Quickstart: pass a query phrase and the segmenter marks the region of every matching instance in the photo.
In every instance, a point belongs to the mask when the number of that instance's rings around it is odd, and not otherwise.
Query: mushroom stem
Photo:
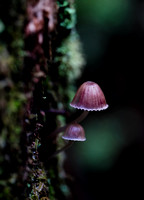
[[[64,126],[63,126],[59,128],[58,128],[49,135],[48,137],[49,139],[49,137],[52,138],[58,134],[65,131],[67,127],[67,125],[66,125]]]
[[[83,121],[84,118],[88,115],[89,111],[86,110],[84,111],[83,112],[78,118],[74,120],[74,122],[79,123],[82,121]]]
[[[71,145],[75,142],[73,141],[68,141],[68,142],[65,146],[58,150],[47,159],[50,159],[54,157],[58,154],[62,152],[63,151],[64,151],[70,147],[71,147]]]

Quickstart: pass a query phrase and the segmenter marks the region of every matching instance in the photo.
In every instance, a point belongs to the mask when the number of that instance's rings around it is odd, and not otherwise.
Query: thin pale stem
[[[59,134],[60,133],[65,131],[67,127],[67,125],[64,126],[59,128],[58,128],[49,135],[48,137],[49,139],[49,137],[52,138]]]
[[[73,141],[68,141],[68,142],[65,146],[58,150],[47,159],[50,159],[54,157],[58,154],[62,152],[63,151],[64,151],[70,147],[71,147],[71,145],[75,142]]]
[[[88,115],[89,111],[83,111],[83,113],[77,118],[72,122],[74,122],[79,123],[84,120],[87,115]]]

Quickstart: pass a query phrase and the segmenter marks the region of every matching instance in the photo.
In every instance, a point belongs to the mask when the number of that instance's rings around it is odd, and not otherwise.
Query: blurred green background
[[[88,116],[82,123],[86,133],[87,140],[81,143],[79,142],[75,143],[71,149],[67,150],[67,160],[65,164],[66,171],[74,176],[72,188],[75,200],[79,199],[83,200],[96,199],[113,198],[142,199],[144,196],[143,190],[144,170],[144,97],[143,93],[144,89],[144,80],[143,75],[144,55],[144,1],[140,0],[102,0],[80,1],[76,0],[77,14],[77,27],[82,43],[87,63],[81,77],[77,82],[77,88],[85,81],[94,81],[100,85],[105,95],[109,107],[107,110],[99,112],[90,112]]]

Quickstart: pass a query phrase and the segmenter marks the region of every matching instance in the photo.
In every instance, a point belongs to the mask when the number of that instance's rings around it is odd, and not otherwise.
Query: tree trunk
[[[57,200],[71,199],[72,195],[66,181],[66,175],[63,168],[63,155],[51,157],[59,147],[64,144],[63,140],[57,135],[54,137],[50,137],[51,133],[60,126],[65,125],[70,119],[70,112],[69,103],[74,93],[74,84],[77,78],[81,75],[81,71],[84,64],[84,59],[81,52],[81,46],[78,35],[75,28],[76,20],[76,13],[73,0],[27,0],[8,0],[0,2],[0,97],[0,190],[0,199],[11,200],[27,199],[32,200]]]

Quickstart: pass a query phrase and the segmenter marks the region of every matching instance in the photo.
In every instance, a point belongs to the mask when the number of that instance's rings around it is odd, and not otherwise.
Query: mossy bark
[[[68,105],[74,90],[74,81],[80,76],[84,61],[81,51],[81,46],[78,35],[75,30],[76,18],[76,13],[73,0],[52,0],[8,0],[0,3],[0,74],[0,169],[0,199],[4,199],[8,200],[31,199],[51,200],[58,199],[71,199],[71,194],[66,182],[62,164],[64,160],[62,156],[49,159],[49,158],[63,142],[58,136],[52,138],[48,136],[58,127],[66,123],[69,119],[69,109]]]

